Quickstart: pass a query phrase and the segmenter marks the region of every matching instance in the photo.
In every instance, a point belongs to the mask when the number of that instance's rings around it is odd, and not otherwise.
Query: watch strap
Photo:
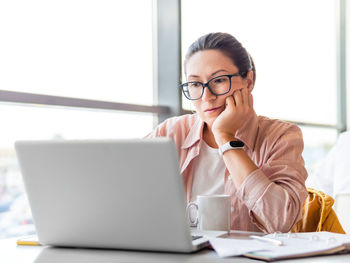
[[[229,141],[222,145],[218,148],[219,154],[221,155],[225,152],[229,150],[242,149],[244,147],[244,143],[241,141]]]

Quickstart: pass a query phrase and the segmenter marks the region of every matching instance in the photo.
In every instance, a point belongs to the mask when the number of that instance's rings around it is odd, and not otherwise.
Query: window
[[[29,97],[28,93],[68,97],[72,97],[72,107],[10,103],[3,102],[0,94],[1,133],[0,140],[0,238],[30,234],[35,232],[24,190],[13,146],[16,140],[39,139],[75,139],[122,138],[143,137],[152,130],[155,116],[151,113],[131,113],[80,107],[82,102],[76,98],[110,102],[140,104],[148,106],[153,105],[153,85],[152,0],[115,1],[111,0],[75,0],[51,1],[37,0],[0,1],[0,90],[22,92],[24,97]],[[48,102],[54,98],[46,96]]]
[[[36,0],[30,1],[21,0],[17,1],[0,1],[0,89],[52,95],[150,105],[153,103],[152,84],[152,1],[136,0],[132,1],[94,0],[70,0],[54,1]]]

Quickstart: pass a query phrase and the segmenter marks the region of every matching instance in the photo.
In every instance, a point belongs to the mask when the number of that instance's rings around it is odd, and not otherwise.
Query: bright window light
[[[109,0],[64,0],[58,1],[30,0],[0,1],[0,88],[6,90],[63,96],[149,105],[153,105],[152,54],[152,0],[119,1]]]
[[[274,118],[328,124],[336,124],[336,37],[335,0],[287,0],[283,1],[277,0],[218,0],[214,2],[210,0],[187,0],[182,2],[182,48],[184,56],[190,44],[202,35],[212,32],[226,32],[231,34],[239,40],[253,57],[257,70],[257,81],[253,92],[255,108],[258,114]],[[184,108],[192,109],[190,105],[185,99]]]

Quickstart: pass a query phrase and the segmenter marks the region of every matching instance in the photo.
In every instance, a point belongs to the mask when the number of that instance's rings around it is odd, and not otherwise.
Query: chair
[[[335,212],[332,207],[334,203],[334,199],[330,196],[320,191],[311,188],[307,188],[308,192],[308,196],[303,206],[302,211],[302,219],[297,222],[292,228],[289,232],[313,232],[326,231],[338,233],[346,233],[341,225]]]

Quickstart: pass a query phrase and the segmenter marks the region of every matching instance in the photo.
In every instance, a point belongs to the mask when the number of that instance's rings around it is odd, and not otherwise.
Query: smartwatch
[[[229,150],[240,149],[242,149],[244,147],[244,143],[241,141],[230,141],[220,146],[218,149],[220,155],[223,155],[223,153]]]

